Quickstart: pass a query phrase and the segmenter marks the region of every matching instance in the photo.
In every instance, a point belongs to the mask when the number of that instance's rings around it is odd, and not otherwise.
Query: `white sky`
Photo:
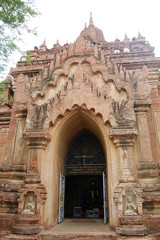
[[[157,57],[160,57],[160,25],[159,27],[160,19],[160,0],[88,0],[83,0],[79,1],[73,0],[35,0],[36,5],[42,16],[39,16],[30,23],[34,28],[36,26],[39,34],[36,37],[32,35],[24,36],[23,51],[32,50],[36,46],[40,46],[45,38],[48,48],[52,47],[58,39],[60,44],[62,45],[66,43],[74,42],[84,27],[85,21],[88,27],[90,12],[92,13],[94,25],[102,30],[107,41],[113,41],[117,38],[123,41],[125,32],[130,39],[138,36],[138,30],[148,40],[151,45],[155,47],[155,52]],[[16,62],[20,59],[20,55],[14,55],[14,61]],[[16,66],[11,64],[10,68]]]

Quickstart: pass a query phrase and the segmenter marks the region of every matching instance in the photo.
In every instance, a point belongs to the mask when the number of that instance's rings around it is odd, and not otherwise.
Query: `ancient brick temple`
[[[8,99],[0,103],[0,230],[10,230],[16,234],[37,234],[43,229],[47,229],[62,222],[64,218],[73,218],[88,219],[104,218],[104,222],[119,235],[147,235],[155,231],[160,231],[160,97],[159,93],[160,71],[160,58],[155,57],[154,50],[141,34],[131,40],[125,35],[123,42],[117,39],[113,42],[106,42],[102,31],[95,26],[91,14],[89,25],[84,28],[73,44],[66,44],[62,46],[57,41],[53,48],[48,50],[45,42],[38,48],[36,47],[21,58],[16,67],[12,69],[3,93]]]

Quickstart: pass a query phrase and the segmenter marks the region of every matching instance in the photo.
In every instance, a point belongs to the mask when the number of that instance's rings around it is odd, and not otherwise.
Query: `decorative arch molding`
[[[97,79],[84,78],[84,74],[81,70],[81,76],[79,73],[79,68],[77,74],[75,71],[75,81],[73,84],[72,82],[68,83],[68,89],[62,88],[65,86],[62,85],[61,91],[59,87],[59,92],[55,92],[54,96],[52,91],[46,91],[45,97],[38,98],[35,103],[37,104],[31,105],[28,109],[27,121],[29,127],[34,128],[34,127],[38,128],[38,126],[48,128],[50,122],[53,126],[58,118],[64,116],[65,112],[69,111],[76,106],[85,106],[89,110],[93,110],[97,116],[99,113],[102,117],[105,124],[109,119],[112,125],[116,125],[117,120],[114,118],[117,116],[121,118],[118,121],[118,125],[120,121],[124,124],[128,124],[131,120],[134,124],[135,119],[134,108],[134,104],[132,96],[126,89],[121,87],[119,91],[114,81],[108,81],[106,85],[103,80],[102,75],[97,75]],[[95,85],[93,85],[93,80],[95,80]]]
[[[59,120],[63,118],[71,112],[74,111],[78,111],[80,115],[82,111],[90,112],[91,113],[95,116],[99,118],[100,118],[104,125],[105,124],[106,124],[109,119],[109,107],[107,110],[107,107],[105,112],[103,112],[103,105],[102,108],[97,108],[91,103],[88,104],[86,103],[79,104],[77,103],[74,104],[69,106],[69,104],[66,108],[64,105],[64,111],[56,111],[58,112],[53,111],[49,118],[49,125],[55,126]]]
[[[100,120],[102,124],[106,125],[108,121],[104,122],[103,115],[102,113],[98,112],[97,113],[93,107],[89,108],[88,108],[86,104],[82,104],[81,106],[77,104],[74,105],[69,109],[66,109],[64,113],[62,114],[57,115],[57,116],[54,122],[52,120],[49,122],[49,126],[56,126],[59,122],[60,121],[65,118],[68,117],[70,117],[75,114],[75,113],[79,115],[80,119],[81,117],[85,112],[86,117],[88,115],[90,115],[90,119],[92,114],[92,118],[96,118]]]
[[[64,103],[57,107],[58,103],[55,107],[53,107],[53,103],[49,103],[47,106],[47,113],[48,117],[46,119],[44,124],[44,128],[47,129],[51,126],[55,126],[59,121],[71,112],[77,110],[80,112],[83,111],[87,111],[91,113],[95,116],[101,119],[103,123],[105,126],[107,122],[113,123],[113,125],[116,121],[115,119],[112,99],[110,98],[105,101],[103,100],[105,99],[99,99],[99,104],[93,104],[97,101],[96,97],[88,98],[88,101],[84,101],[85,98],[87,99],[88,95],[87,94],[83,96],[84,98],[84,99],[79,98],[75,99],[73,98],[71,93],[71,95],[68,95],[67,100],[62,102]],[[128,124],[127,121],[131,122],[134,124],[135,119],[134,118],[134,113],[133,115],[129,115],[129,111],[133,109],[128,110],[130,106],[132,106],[130,102],[128,104],[125,111],[128,113],[129,120],[126,121],[125,124]],[[29,121],[28,119],[28,123],[32,123]]]
[[[107,154],[107,149],[110,146],[105,143],[108,142],[112,143],[112,141],[109,136],[109,131],[111,128],[110,124],[108,122],[105,126],[102,118],[103,117],[98,114],[97,116],[92,110],[88,110],[86,106],[82,105],[84,106],[78,107],[80,106],[74,106],[71,110],[66,112],[64,116],[57,121],[57,123],[54,128],[51,128],[52,139],[49,145],[52,145],[52,142],[54,142],[54,149],[56,149],[56,154],[58,148],[63,145],[62,141],[67,151],[67,148],[74,137],[80,132],[84,129],[88,130],[96,136],[102,144],[105,155]],[[63,162],[65,158],[65,153],[63,158],[62,156]],[[69,132],[68,129],[72,129]]]
[[[133,94],[131,92],[131,87],[129,83],[127,82],[120,81],[120,77],[118,74],[118,69],[115,64],[116,63],[111,63],[108,59],[108,65],[102,64],[98,64],[96,60],[93,56],[91,56],[86,58],[82,57],[81,58],[75,57],[68,59],[65,63],[63,67],[55,69],[48,77],[42,79],[41,84],[39,88],[33,88],[31,96],[36,103],[38,96],[40,99],[40,97],[44,98],[48,88],[53,88],[54,90],[55,95],[64,90],[64,89],[69,90],[69,85],[68,87],[70,80],[73,84],[70,84],[71,89],[75,88],[74,83],[78,81],[77,77],[81,77],[81,84],[86,83],[87,79],[89,84],[95,86],[96,85],[97,88],[102,88],[102,85],[104,85],[111,81],[114,82],[115,85],[118,91],[125,90],[129,95]],[[101,80],[97,84],[95,79],[99,80],[100,74],[101,76]],[[111,68],[113,70],[114,74],[111,72]]]
[[[81,106],[86,103],[88,109],[94,108],[96,114],[100,113],[103,117],[104,123],[108,121],[110,113],[114,113],[118,115],[118,116],[123,115],[118,121],[128,125],[128,120],[124,121],[125,117],[130,120],[135,121],[134,106],[133,98],[130,84],[121,80],[115,74],[114,78],[110,73],[110,77],[108,77],[109,71],[107,73],[107,68],[102,65],[96,64],[97,68],[91,67],[94,63],[95,60],[91,57],[90,61],[82,59],[74,58],[62,69],[58,70],[54,76],[56,76],[52,81],[48,81],[48,82],[43,88],[41,92],[36,90],[32,94],[33,99],[33,103],[28,109],[28,114],[27,118],[28,122],[37,122],[32,124],[34,126],[38,126],[40,121],[41,128],[43,127],[45,120],[54,123],[58,116],[63,115],[67,109],[71,109],[75,105]],[[115,120],[111,119],[111,123],[115,125]],[[121,109],[121,113],[115,111],[119,111]],[[43,119],[40,119],[41,114]],[[108,66],[110,65],[108,62]]]
[[[59,81],[59,77],[63,75],[64,76],[69,77],[72,73],[70,70],[73,65],[78,65],[84,63],[82,62],[86,62],[86,60],[84,60],[84,57],[72,57],[68,59],[67,59],[61,67],[58,67],[53,70],[50,74],[50,75],[42,79],[40,87],[37,89],[33,89],[32,93],[32,97],[35,98],[37,97],[37,95],[43,96],[48,85],[52,84],[54,88],[55,87],[57,86]],[[96,65],[97,65],[95,61],[94,57],[91,57],[92,59],[87,58],[87,61],[90,65],[94,63],[94,61]],[[92,71],[95,72],[94,67],[93,65],[92,67]]]

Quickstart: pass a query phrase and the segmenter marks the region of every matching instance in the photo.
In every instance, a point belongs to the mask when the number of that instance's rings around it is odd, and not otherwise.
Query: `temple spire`
[[[125,35],[124,42],[129,42],[130,40],[125,32]]]
[[[144,38],[138,30],[138,36],[137,40],[145,40],[145,36]]]
[[[40,49],[44,51],[47,49],[46,40],[44,38],[44,42],[40,45]]]
[[[57,40],[55,44],[53,46],[56,48],[60,46],[58,38],[57,39]]]
[[[42,44],[40,45],[46,47],[46,41],[44,37],[44,40]]]
[[[92,15],[92,12],[90,12],[90,17],[89,26],[94,26]]]

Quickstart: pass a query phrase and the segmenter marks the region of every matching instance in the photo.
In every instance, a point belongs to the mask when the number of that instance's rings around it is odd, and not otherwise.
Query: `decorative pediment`
[[[115,71],[116,67],[109,61],[107,61],[107,66],[97,64],[94,58],[91,57],[86,60],[84,58],[80,59],[76,58],[71,59],[66,62],[63,68],[55,70],[50,79],[43,80],[39,88],[34,87],[31,95],[36,104],[40,99],[44,102],[49,100],[49,96],[51,95],[47,93],[51,91],[52,98],[55,95],[59,94],[59,91],[63,91],[64,89],[68,90],[70,86],[72,91],[78,86],[79,90],[79,86],[76,84],[84,85],[89,84],[96,87],[102,94],[103,90],[105,93],[105,87],[107,82],[114,82],[115,86],[119,93],[121,90],[121,96],[124,92],[128,92],[129,95],[131,95],[130,87],[128,83],[121,82],[118,75]],[[111,92],[110,95],[114,92],[112,91],[114,87],[110,87]]]
[[[88,60],[75,58],[67,60],[64,67],[56,70],[50,80],[46,81],[42,81],[41,87],[39,89],[35,88],[32,92],[32,105],[28,109],[28,121],[31,128],[43,127],[45,121],[54,123],[59,115],[63,116],[67,109],[71,110],[76,105],[80,107],[85,104],[89,110],[93,108],[96,114],[100,113],[103,117],[103,121],[106,122],[109,120],[109,114],[113,113],[112,115],[121,117],[120,121],[125,119],[122,124],[126,124],[126,114],[128,121],[134,121],[133,101],[131,88],[128,82],[121,81],[117,73],[118,71],[114,64],[108,60],[107,66],[97,64],[94,58],[90,57]]]

